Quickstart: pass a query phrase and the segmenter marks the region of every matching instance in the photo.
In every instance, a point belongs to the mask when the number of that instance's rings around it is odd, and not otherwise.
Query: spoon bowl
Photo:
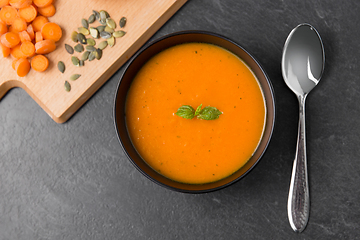
[[[287,39],[284,48],[282,62],[282,74],[286,84],[297,96],[306,96],[319,82],[324,70],[324,66],[325,59],[323,45],[320,36],[313,26],[306,24],[301,24],[292,30]]]
[[[307,166],[306,148],[305,113],[305,100],[310,91],[318,84],[323,74],[325,63],[325,57],[323,44],[319,34],[314,27],[309,24],[305,23],[297,26],[291,31],[285,43],[282,58],[282,74],[285,82],[290,89],[296,94],[299,104],[299,120],[297,146],[293,166],[287,206],[289,222],[292,228],[295,232],[302,232],[305,228],[308,222],[310,205]]]

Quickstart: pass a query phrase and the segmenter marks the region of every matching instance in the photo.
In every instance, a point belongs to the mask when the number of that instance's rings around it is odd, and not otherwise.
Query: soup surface
[[[126,122],[129,134],[134,146],[143,159],[155,170],[164,176],[179,182],[198,184],[213,182],[225,178],[238,170],[249,160],[256,149],[263,133],[266,112],[263,95],[258,82],[251,70],[237,56],[222,48],[214,45],[203,43],[186,43],[169,48],[154,56],[143,66],[134,79],[128,93],[126,105]],[[175,115],[177,109],[183,105],[190,105],[195,109],[200,105],[217,107],[222,113],[217,120],[186,119]]]

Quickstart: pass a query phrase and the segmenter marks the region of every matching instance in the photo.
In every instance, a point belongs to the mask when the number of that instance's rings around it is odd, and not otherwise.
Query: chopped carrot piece
[[[52,4],[49,5],[45,7],[39,8],[38,7],[38,12],[42,15],[46,17],[51,17],[55,15],[56,11],[55,6]]]
[[[35,48],[34,44],[30,41],[26,41],[21,44],[20,49],[25,56],[27,57],[31,57],[35,55]]]
[[[53,40],[56,42],[59,41],[62,36],[62,31],[59,25],[55,23],[51,22],[49,22],[43,25],[41,32],[44,38],[44,39],[48,39]]]
[[[20,41],[23,42],[30,41],[32,40],[29,33],[27,31],[23,31],[19,33]]]
[[[18,35],[18,34],[10,32],[6,32],[8,33],[3,34],[0,38],[1,43],[7,47],[11,48],[14,47],[20,43],[20,39]]]
[[[9,3],[12,6],[16,8],[22,8],[27,7],[32,4],[32,0],[10,0]]]
[[[53,0],[34,0],[33,2],[37,7],[42,8],[40,7],[45,7],[51,4],[52,4]]]
[[[32,25],[35,32],[41,31],[42,27],[48,22],[49,22],[47,18],[43,16],[38,16],[33,20]]]
[[[29,24],[27,28],[27,31],[29,34],[32,41],[35,37],[35,34],[33,29],[32,24]]]
[[[36,43],[35,45],[36,53],[39,54],[46,54],[51,52],[55,50],[56,48],[55,42],[52,40],[47,39]]]
[[[8,25],[12,25],[13,21],[18,17],[18,13],[16,9],[17,8],[15,8],[11,6],[5,6],[1,8],[0,13],[0,18],[2,21],[3,22]]]
[[[33,57],[31,61],[31,67],[36,71],[41,72],[45,71],[48,67],[49,66],[49,62],[48,58],[43,55],[37,55]]]
[[[42,41],[43,40],[43,36],[42,36],[41,32],[36,32],[35,35],[35,41],[36,43]]]
[[[13,60],[12,65],[12,67],[15,71],[15,66],[18,59],[14,59],[16,60]]]
[[[0,22],[0,37],[3,33],[4,35],[8,30],[8,29],[6,24],[2,22]]]
[[[9,0],[0,0],[0,8],[1,8],[8,5],[9,4]]]
[[[12,48],[11,47],[10,53],[12,57],[16,59],[24,58],[28,57],[21,51],[20,47],[22,46],[20,44],[16,46]]]
[[[20,17],[24,19],[28,23],[33,21],[36,17],[37,16],[37,12],[36,8],[32,5],[29,6],[24,8],[19,9],[19,11],[18,12]]]
[[[0,43],[0,47],[3,57],[8,57],[10,54],[10,48],[7,47]]]
[[[27,24],[25,20],[19,17],[17,18],[13,21],[12,26],[15,31],[19,32],[23,31],[27,29]]]
[[[23,77],[27,75],[30,70],[30,65],[29,61],[25,58],[21,58],[17,60],[15,64],[15,70],[17,74],[19,77]]]

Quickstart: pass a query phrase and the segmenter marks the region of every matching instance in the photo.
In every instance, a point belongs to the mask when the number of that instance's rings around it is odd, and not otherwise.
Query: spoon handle
[[[308,177],[307,168],[306,148],[305,127],[305,102],[306,96],[304,97],[298,97],[299,103],[299,116],[298,137],[297,142],[296,153],[293,165],[287,208],[289,221],[292,228],[295,232],[302,232],[305,228],[307,224],[309,216],[309,206],[310,208],[309,195]]]

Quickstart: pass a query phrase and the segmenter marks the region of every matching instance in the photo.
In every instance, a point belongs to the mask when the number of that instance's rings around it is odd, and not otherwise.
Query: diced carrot
[[[62,36],[62,31],[59,25],[55,23],[51,22],[49,22],[43,25],[41,32],[42,34],[44,39],[48,39],[53,40],[56,42],[59,41]]]
[[[12,67],[15,71],[15,67],[17,60],[18,62],[18,59],[14,59],[16,60],[13,60],[12,65]]]
[[[29,24],[27,28],[27,31],[29,34],[32,41],[35,37],[35,34],[33,29],[32,24]]]
[[[32,0],[10,0],[9,3],[12,6],[16,8],[22,8],[27,7],[32,4]]]
[[[32,25],[35,32],[41,31],[42,27],[48,22],[49,22],[47,18],[43,16],[38,16],[32,21]]]
[[[0,36],[8,31],[7,25],[5,23],[1,22],[0,23]]]
[[[8,57],[10,54],[10,48],[7,47],[0,43],[0,47],[3,57]]]
[[[28,23],[33,21],[36,17],[37,16],[37,12],[36,8],[32,5],[29,6],[24,8],[19,9],[19,11],[18,12],[20,17],[24,19]]]
[[[9,4],[9,0],[0,0],[0,8],[1,8],[8,5]]]
[[[42,41],[43,40],[43,36],[42,36],[41,32],[36,32],[35,35],[35,41],[36,43]]]
[[[19,33],[20,40],[21,42],[32,41],[32,40],[29,33],[27,31],[23,31]]]
[[[35,55],[35,47],[33,43],[29,41],[28,41],[21,43],[20,49],[25,56],[27,57],[31,57]]]
[[[12,57],[16,59],[24,58],[28,57],[21,51],[20,47],[22,46],[20,44],[16,46],[12,48],[11,47],[10,53]]]
[[[25,58],[20,58],[22,59],[17,60],[15,64],[15,70],[17,74],[19,77],[23,77],[27,75],[30,70],[30,65],[29,61]]]
[[[23,31],[27,29],[27,24],[25,20],[20,17],[17,18],[13,21],[12,26],[15,31],[19,32]]]
[[[39,8],[38,7],[38,12],[42,15],[46,17],[51,17],[55,15],[56,11],[55,6],[52,4],[49,5],[45,7]]]
[[[48,58],[43,55],[37,55],[33,57],[31,61],[31,68],[35,70],[36,71],[41,72],[45,71],[48,67],[49,66],[49,62]]]
[[[36,43],[35,45],[36,53],[39,54],[46,54],[51,52],[55,50],[56,48],[55,42],[52,40],[47,39]]]
[[[11,48],[14,47],[20,43],[20,39],[18,35],[18,34],[10,32],[6,32],[8,33],[3,34],[0,38],[1,43],[7,47]]]
[[[37,7],[42,8],[40,7],[45,7],[51,4],[52,4],[53,0],[34,0],[33,2]]]
[[[3,22],[8,25],[12,25],[13,21],[18,17],[18,13],[16,9],[17,8],[15,8],[11,6],[5,6],[1,8],[0,13],[0,18],[2,21]]]

